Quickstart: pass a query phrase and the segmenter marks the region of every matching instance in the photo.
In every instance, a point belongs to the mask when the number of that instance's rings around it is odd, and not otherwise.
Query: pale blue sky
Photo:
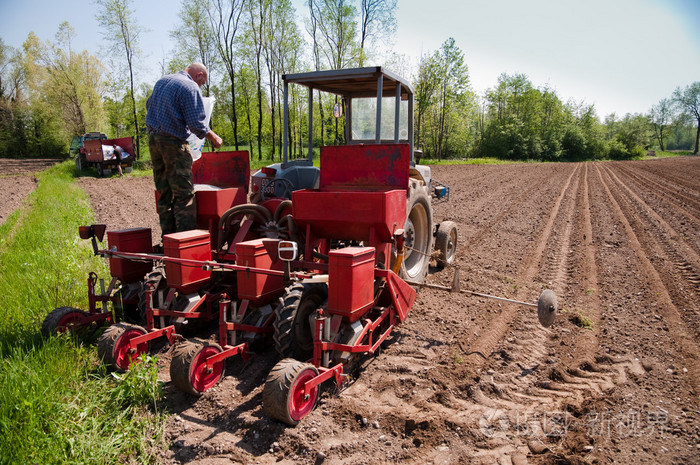
[[[644,113],[662,98],[670,97],[674,89],[700,80],[700,0],[483,0],[398,0],[397,23],[394,50],[410,57],[415,65],[421,55],[435,51],[448,37],[454,37],[459,48],[464,52],[474,90],[480,93],[495,85],[500,73],[524,73],[537,87],[547,85],[555,89],[563,100],[573,99],[594,104],[601,119],[607,114]],[[0,36],[6,44],[19,48],[31,30],[43,40],[53,40],[60,22],[68,21],[78,33],[73,48],[85,49],[98,56],[103,42],[95,17],[96,7],[93,2],[84,0],[26,0],[18,1],[0,0]],[[176,0],[137,0],[133,3],[140,25],[151,30],[142,37],[141,47],[146,57],[139,75],[143,82],[153,82],[158,76],[158,62],[170,58],[172,46],[168,32],[175,27],[180,3]],[[294,0],[299,17],[306,12],[302,0]]]

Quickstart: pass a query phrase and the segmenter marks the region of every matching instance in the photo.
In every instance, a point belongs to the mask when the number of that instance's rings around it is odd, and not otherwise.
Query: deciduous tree
[[[653,106],[650,111],[650,121],[654,129],[655,135],[661,150],[665,151],[664,136],[664,131],[671,121],[673,116],[673,108],[672,101],[668,99],[661,99],[659,103]]]
[[[239,147],[238,132],[238,120],[236,108],[236,97],[237,51],[236,42],[241,22],[241,17],[245,10],[245,0],[210,0],[207,6],[207,12],[216,42],[216,47],[220,58],[229,78],[231,97],[231,109],[230,117],[233,128],[234,144],[236,151]]]
[[[678,88],[674,91],[673,98],[682,111],[694,119],[697,125],[694,153],[698,155],[700,139],[700,80],[691,84],[684,89]]]
[[[24,64],[28,77],[29,86],[32,91],[31,97],[35,106],[44,106],[45,114],[62,121],[63,136],[67,139],[75,135],[80,135],[91,130],[96,130],[103,126],[102,95],[105,88],[102,75],[104,70],[99,60],[85,51],[79,53],[72,50],[71,42],[74,36],[74,32],[68,22],[60,24],[55,43],[44,43],[31,32],[24,44],[25,54]]]
[[[137,112],[135,90],[135,68],[137,60],[140,55],[139,42],[143,29],[138,23],[133,10],[131,8],[131,0],[97,0],[100,10],[96,17],[102,29],[102,34],[108,44],[108,48],[113,57],[117,58],[117,63],[125,64],[128,71],[129,95],[131,102],[133,122],[136,140],[135,148],[136,158],[140,158],[140,131]],[[118,75],[120,69],[115,71]]]
[[[397,0],[361,0],[360,11],[360,51],[358,59],[359,66],[364,66],[368,55],[366,48],[371,41],[382,37],[387,38],[392,36],[396,29],[396,21],[394,13],[397,7]]]
[[[463,54],[452,37],[442,44],[441,48],[422,61],[416,86],[416,95],[418,118],[417,142],[424,144],[430,153],[440,160],[458,146],[452,143],[460,139],[464,140],[468,131],[465,117],[473,110],[474,96],[470,89],[468,71]],[[464,151],[464,144],[461,144]]]
[[[210,96],[210,87],[214,79],[214,73],[216,53],[216,41],[207,12],[207,0],[183,0],[178,14],[179,22],[175,29],[170,32],[170,36],[178,43],[178,51],[175,68],[179,70],[183,69],[192,62],[200,62],[206,66],[209,72],[209,79],[202,87],[203,95]]]

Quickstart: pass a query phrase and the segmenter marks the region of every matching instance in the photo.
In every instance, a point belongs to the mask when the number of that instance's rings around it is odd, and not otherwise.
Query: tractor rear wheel
[[[210,369],[205,368],[207,358],[222,352],[222,348],[218,344],[206,342],[199,342],[186,341],[176,346],[170,366],[170,374],[173,384],[182,391],[196,396],[200,395],[215,385],[222,378],[224,362],[215,363]]]
[[[135,353],[131,353],[130,348],[130,341],[136,337],[147,334],[147,330],[142,327],[124,323],[119,323],[109,327],[99,338],[97,348],[100,359],[108,366],[118,371],[126,371],[134,360],[140,355],[148,352],[148,341],[138,345]]]
[[[420,185],[411,189],[407,202],[407,217],[405,227],[405,248],[404,256],[400,271],[400,277],[405,280],[422,283],[427,275],[429,262],[432,249],[432,241],[433,221],[430,200],[426,191]]]
[[[59,307],[50,312],[43,321],[41,328],[42,335],[47,338],[68,331],[73,332],[83,327],[87,317],[87,313],[76,308],[70,307]]]
[[[455,223],[451,221],[444,221],[439,225],[435,240],[435,250],[440,253],[436,260],[438,266],[443,268],[454,263],[456,255],[457,239],[457,227]]]
[[[273,324],[275,349],[282,358],[289,357],[299,360],[308,360],[313,353],[313,324],[312,317],[317,308],[326,306],[328,295],[327,284],[309,284],[297,283],[287,289],[283,300],[283,304],[276,309],[276,318]]]
[[[268,375],[265,384],[263,392],[263,409],[268,416],[291,426],[295,426],[314,409],[319,395],[319,385],[313,388],[308,395],[304,395],[304,384],[319,375],[318,369],[314,365],[291,359],[283,359],[275,365]]]

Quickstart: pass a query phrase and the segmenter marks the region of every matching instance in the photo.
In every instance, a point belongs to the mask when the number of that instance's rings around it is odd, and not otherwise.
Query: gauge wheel
[[[61,333],[68,332],[74,333],[80,331],[80,329],[85,329],[85,324],[87,317],[87,313],[78,309],[71,307],[59,307],[50,312],[43,321],[41,328],[42,335],[47,338]]]

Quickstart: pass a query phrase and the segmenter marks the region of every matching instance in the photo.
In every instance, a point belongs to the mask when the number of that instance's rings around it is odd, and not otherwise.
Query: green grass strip
[[[30,195],[27,210],[11,220],[12,224],[0,229],[0,373],[0,463],[82,463],[155,462],[154,454],[162,437],[163,415],[143,406],[127,405],[114,393],[123,388],[98,363],[95,348],[67,335],[46,340],[40,336],[39,329],[44,318],[55,306],[87,307],[86,279],[90,269],[103,277],[109,277],[104,258],[94,257],[89,242],[78,239],[78,225],[90,223],[93,215],[86,195],[73,181],[73,164],[67,161],[37,175],[39,182],[37,189]]]

